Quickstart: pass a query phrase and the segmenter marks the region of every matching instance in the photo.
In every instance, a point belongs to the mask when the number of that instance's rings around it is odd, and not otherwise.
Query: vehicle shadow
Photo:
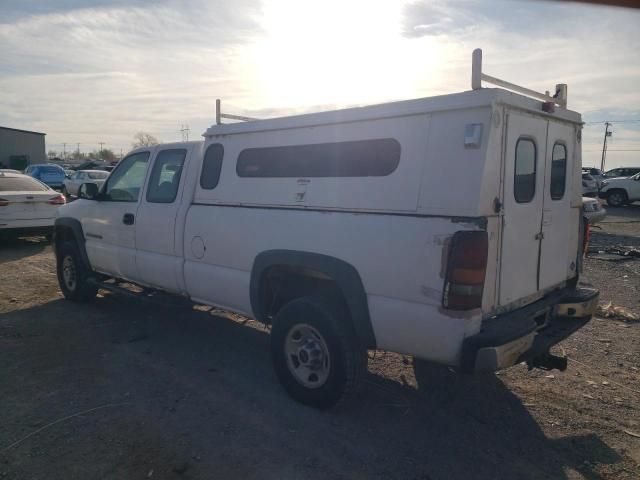
[[[21,237],[6,237],[0,236],[0,263],[18,260],[22,258],[34,255],[41,252],[46,247],[52,243],[43,236]]]
[[[0,410],[0,459],[15,477],[47,474],[53,465],[61,477],[84,463],[84,477],[144,478],[152,464],[158,478],[175,477],[176,463],[187,465],[192,478],[382,478],[427,479],[565,478],[572,469],[588,479],[600,478],[593,467],[622,461],[596,434],[548,438],[522,402],[495,376],[479,378],[456,375],[445,369],[427,365],[418,374],[422,386],[417,390],[380,374],[368,373],[359,404],[336,412],[319,412],[291,401],[277,383],[270,364],[267,329],[256,322],[205,308],[165,307],[106,294],[90,304],[82,305],[58,300],[36,307],[0,315],[0,394],[8,406]],[[101,404],[116,404],[124,399],[130,405],[74,420],[72,435],[64,425],[53,426],[45,435],[35,435],[7,452],[2,449],[46,422]],[[48,454],[26,455],[34,451]]]

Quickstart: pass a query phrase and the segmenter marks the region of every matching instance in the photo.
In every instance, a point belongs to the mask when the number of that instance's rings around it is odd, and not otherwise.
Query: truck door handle
[[[536,234],[534,238],[537,240],[545,239],[544,238],[544,233],[542,232],[540,232]]]
[[[133,225],[135,219],[133,214],[131,213],[125,213],[123,217],[123,223],[126,225]]]

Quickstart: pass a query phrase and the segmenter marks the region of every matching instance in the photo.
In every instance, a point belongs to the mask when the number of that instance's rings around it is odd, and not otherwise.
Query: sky
[[[87,152],[103,147],[126,153],[137,131],[148,132],[165,142],[182,140],[181,125],[189,125],[189,139],[197,139],[215,120],[215,98],[222,98],[224,111],[261,118],[452,93],[470,89],[471,51],[478,46],[484,51],[484,72],[539,91],[554,90],[555,83],[569,84],[569,108],[583,114],[583,165],[599,165],[605,120],[613,120],[606,167],[640,164],[640,11],[553,1],[479,0],[404,1],[360,0],[93,0],[0,0],[0,126],[46,132],[47,150],[77,149]]]

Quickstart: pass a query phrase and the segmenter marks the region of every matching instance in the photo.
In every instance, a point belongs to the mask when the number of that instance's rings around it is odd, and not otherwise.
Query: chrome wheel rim
[[[329,350],[324,339],[317,329],[307,324],[295,324],[289,331],[286,337],[285,344],[285,352],[287,359],[287,365],[294,378],[302,385],[308,388],[320,388],[325,384],[328,378],[331,364],[330,359]]]
[[[72,257],[68,255],[69,256],[64,257],[62,266],[63,280],[66,288],[71,291],[75,290],[77,283],[77,274],[75,265],[74,261]]]

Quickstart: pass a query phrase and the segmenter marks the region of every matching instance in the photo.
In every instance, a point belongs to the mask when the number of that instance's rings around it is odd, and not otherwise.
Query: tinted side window
[[[521,138],[517,141],[516,148],[515,159],[514,194],[516,202],[521,203],[528,203],[533,199],[535,194],[537,153],[535,142],[531,139],[525,138]]]
[[[387,176],[397,168],[400,158],[401,146],[397,140],[390,138],[369,140],[316,144],[244,149],[239,155],[236,168],[239,177],[352,177]]]
[[[213,189],[218,185],[221,169],[224,153],[224,147],[220,144],[212,144],[207,149],[203,162],[203,166],[200,178],[200,184],[203,189]]]
[[[104,195],[105,200],[132,202],[137,202],[140,190],[144,182],[148,159],[151,152],[140,152],[131,155],[122,160],[108,179],[105,186]]]
[[[187,151],[183,149],[162,150],[157,156],[153,167],[148,185],[146,200],[152,203],[171,203],[175,201],[180,181],[183,166]]]
[[[552,157],[550,187],[550,195],[552,200],[559,200],[563,198],[565,191],[566,176],[567,156],[566,148],[563,144],[555,143],[553,148]]]

